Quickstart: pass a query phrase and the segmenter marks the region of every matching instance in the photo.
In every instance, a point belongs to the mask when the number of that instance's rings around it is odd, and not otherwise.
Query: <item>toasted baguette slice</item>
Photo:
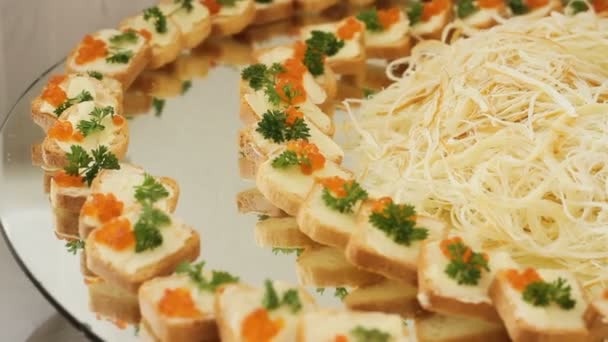
[[[173,275],[166,277],[155,278],[144,283],[139,290],[138,295],[143,320],[148,323],[152,334],[162,341],[168,342],[191,341],[218,341],[218,334],[214,311],[214,293],[210,291],[199,289],[196,283],[190,280],[189,275]],[[177,289],[188,292],[196,310],[201,314],[193,318],[179,317],[171,317],[161,311],[160,304],[166,297],[168,292]]]
[[[42,159],[46,168],[62,168],[68,165],[67,154],[70,152],[73,145],[79,145],[89,152],[103,145],[120,160],[124,157],[127,151],[129,139],[129,131],[127,121],[123,119],[119,124],[114,123],[113,118],[109,115],[100,122],[105,128],[101,131],[94,132],[84,138],[79,143],[72,140],[65,141],[61,141],[49,135],[46,136],[42,143]],[[95,108],[101,108],[92,101],[88,101],[77,104],[71,107],[62,113],[57,124],[69,122],[75,132],[77,127],[80,122],[92,119],[90,115]]]
[[[453,12],[451,4],[446,8],[442,12],[435,15],[426,21],[421,21],[411,26],[411,30],[410,31],[413,36],[419,39],[427,40],[430,39],[441,39],[442,34],[445,27],[450,22],[452,18]]]
[[[372,202],[364,203],[357,217],[357,225],[347,246],[345,254],[348,261],[364,269],[381,274],[387,278],[409,282],[416,282],[419,250],[422,245],[421,241],[414,241],[409,246],[397,243],[382,231],[369,222],[369,218],[372,213]],[[440,239],[447,228],[444,223],[433,218],[417,215],[416,226],[428,229],[428,240]]]
[[[111,284],[131,292],[135,293],[143,282],[156,277],[171,274],[179,264],[185,261],[194,261],[200,253],[200,240],[197,232],[169,215],[171,222],[168,226],[159,228],[162,239],[161,245],[141,252],[135,252],[135,245],[129,246],[123,250],[119,251],[99,241],[98,235],[109,234],[120,234],[124,236],[125,232],[119,229],[112,229],[111,226],[125,221],[132,228],[139,218],[140,210],[132,210],[124,215],[109,222],[103,226],[94,230],[87,238],[85,246],[87,261],[87,267],[93,272]]]
[[[349,263],[344,256],[343,252],[337,249],[329,247],[318,247],[304,250],[297,260],[296,269],[300,284],[307,286],[326,287],[346,287],[350,286],[355,287],[362,286],[378,282],[383,279],[380,275],[374,274],[363,270]]]
[[[316,242],[343,250],[346,248],[352,232],[356,227],[355,213],[342,213],[327,206],[323,199],[324,186],[317,182],[307,196],[297,215],[297,221],[301,231],[306,235]]]
[[[583,317],[587,304],[581,288],[573,274],[563,270],[538,269],[538,273],[543,280],[550,283],[560,278],[564,279],[571,290],[571,298],[576,302],[574,307],[568,310],[561,308],[553,303],[546,307],[536,306],[523,300],[523,293],[513,288],[507,276],[509,270],[504,269],[498,271],[490,286],[489,293],[498,313],[502,319],[512,340],[517,341],[542,341],[569,342],[588,341],[588,332]]]
[[[365,37],[362,31],[355,34],[352,39],[344,40],[344,45],[335,55],[327,57],[326,60],[332,71],[340,75],[364,75],[366,62],[365,43]],[[312,31],[321,31],[331,33],[335,35],[338,30],[348,18],[340,22],[322,24],[303,27],[301,31],[302,40],[306,40],[312,36]]]
[[[486,321],[461,317],[447,316],[436,314],[415,318],[415,328],[418,342],[485,342],[489,341],[496,342],[506,342],[510,341],[506,331],[503,325],[498,323],[491,323]]]
[[[144,70],[150,61],[152,52],[151,48],[144,36],[137,32],[135,42],[122,44],[120,46],[121,51],[130,51],[132,56],[127,63],[111,63],[105,60],[113,55],[108,52],[105,57],[100,57],[90,62],[82,63],[77,61],[80,54],[79,50],[83,44],[82,42],[70,52],[66,60],[66,73],[84,73],[93,71],[101,73],[105,77],[110,77],[120,82],[124,91],[128,88],[139,74]],[[104,29],[91,34],[93,38],[104,42],[107,47],[112,46],[111,38],[122,34],[124,32],[114,29]]]
[[[358,329],[375,330],[388,335],[386,341],[405,342],[410,341],[406,325],[404,325],[400,316],[388,314],[371,312],[361,312],[341,311],[328,309],[325,309],[303,314],[298,324],[297,331],[297,342],[339,341],[338,336],[342,336],[345,341],[355,340],[360,341],[362,336],[357,333]]]
[[[409,54],[412,44],[409,34],[409,21],[403,12],[400,10],[399,20],[386,29],[379,31],[375,31],[365,30],[365,50],[367,58],[378,58],[391,60],[406,56]]]
[[[136,187],[141,186],[144,182],[146,173],[142,168],[126,163],[122,163],[119,170],[102,170],[93,181],[90,188],[90,193],[87,197],[80,211],[79,224],[79,235],[82,239],[86,239],[91,231],[101,226],[102,222],[96,212],[90,213],[86,212],[85,207],[94,207],[95,196],[113,194],[117,201],[122,202],[123,211],[127,211],[134,206],[138,205],[135,196]],[[153,206],[170,213],[174,212],[179,198],[180,190],[178,184],[174,179],[166,177],[155,177],[155,180],[161,184],[169,195],[158,200]],[[114,218],[104,214],[104,220],[107,221]]]
[[[305,13],[316,14],[322,12],[327,9],[336,5],[341,1],[337,0],[295,0],[295,3],[298,9]]]
[[[138,15],[126,18],[121,22],[119,26],[121,30],[125,30],[132,29],[138,31],[144,30],[148,32],[150,37],[148,41],[151,48],[151,53],[149,62],[146,67],[148,69],[157,69],[174,61],[179,55],[184,46],[184,37],[178,25],[172,17],[166,17],[166,29],[162,32],[156,29],[154,19],[146,20],[143,13]]]
[[[314,300],[303,288],[290,286],[286,284],[274,282],[273,285],[277,293],[278,298],[281,299],[287,290],[296,290],[298,294],[301,304],[301,309],[295,313],[290,310],[287,306],[283,305],[276,309],[269,312],[264,308],[263,302],[266,291],[241,284],[232,284],[223,286],[216,292],[215,303],[215,310],[221,341],[226,342],[238,342],[247,340],[242,337],[243,323],[249,316],[257,311],[259,314],[268,313],[270,319],[275,320],[282,320],[279,330],[271,341],[294,341],[296,336],[296,329],[298,320],[301,315],[316,309],[316,304]]]
[[[283,217],[281,218],[268,218],[257,222],[255,228],[255,239],[258,246],[262,247],[285,248],[305,248],[313,246],[317,244],[301,232],[294,217]]]
[[[83,248],[80,253],[80,268],[82,275],[86,278],[84,279],[91,278],[98,278],[93,272],[89,270],[86,264],[86,253]]]
[[[255,18],[251,24],[254,25],[262,25],[273,22],[278,21],[289,18],[294,14],[295,10],[294,5],[292,0],[273,0],[268,3],[263,3],[255,2]]]
[[[285,213],[269,202],[266,199],[259,191],[256,187],[241,191],[237,195],[237,206],[239,213],[248,213],[252,212],[270,216],[271,217],[280,217],[285,216]]]
[[[353,290],[345,297],[344,303],[348,309],[359,311],[374,311],[388,313],[397,314],[404,318],[412,318],[419,314],[422,310],[417,300],[417,287],[411,284],[392,280],[385,280],[378,283],[364,286]]]
[[[66,210],[53,207],[54,226],[54,230],[55,234],[58,239],[70,241],[79,239],[78,232],[78,222],[79,212],[74,212]]]
[[[488,295],[488,288],[497,270],[517,266],[507,253],[490,253],[488,264],[490,271],[483,269],[477,285],[469,284],[460,284],[454,279],[449,277],[445,271],[450,261],[442,252],[439,241],[426,241],[422,244],[418,261],[418,280],[419,292],[418,297],[421,304],[426,310],[452,316],[462,316],[485,320],[491,322],[501,323],[501,320]]]
[[[462,23],[468,26],[478,29],[487,29],[497,24],[496,17],[506,17],[508,13],[506,2],[495,8],[480,8],[472,14],[464,18],[460,19]]]
[[[162,0],[159,7],[163,14],[171,18],[178,27],[182,35],[182,44],[184,49],[191,49],[201,44],[211,33],[211,16],[208,9],[200,2],[194,1],[190,3],[191,8],[187,10],[173,0]]]
[[[155,336],[150,327],[150,324],[145,321],[146,320],[141,320],[141,321],[138,328],[139,330],[137,336],[138,334],[138,340],[141,342],[162,342],[159,338]]]
[[[590,332],[591,341],[598,342],[602,341],[608,337],[608,290],[604,290],[603,294],[598,298],[594,299],[589,305],[586,310],[584,316],[588,328]]]
[[[71,74],[67,75],[57,75],[51,78],[41,94],[32,101],[31,112],[33,121],[46,132],[57,122],[59,116],[53,112],[58,108],[46,100],[45,94],[49,91],[58,87],[65,96],[65,102],[72,98],[74,98],[84,91],[88,92],[92,97],[94,102],[101,106],[112,106],[115,110],[116,114],[122,115],[123,111],[122,100],[123,102],[123,93],[121,85],[116,80],[106,77],[99,80],[86,74]]]
[[[242,31],[255,19],[256,13],[256,8],[253,0],[237,0],[234,6],[221,6],[220,10],[212,18],[212,35],[218,37],[228,36],[236,34]]]
[[[93,276],[94,277],[85,277],[85,283],[87,286],[89,298],[89,309],[95,313],[115,321],[123,321],[129,323],[138,323],[141,317],[139,304],[137,295],[123,290],[108,283],[101,278]]]
[[[292,216],[296,216],[306,196],[313,187],[315,177],[322,178],[336,176],[344,178],[350,178],[352,174],[328,159],[323,168],[314,172],[310,175],[306,175],[302,173],[299,166],[291,166],[285,169],[273,168],[272,163],[274,157],[271,157],[259,166],[256,176],[256,185],[261,193],[267,198],[269,202]]]

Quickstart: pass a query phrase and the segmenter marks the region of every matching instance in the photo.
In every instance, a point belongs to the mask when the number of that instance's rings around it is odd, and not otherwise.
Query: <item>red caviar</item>
[[[306,44],[302,41],[299,41],[294,44],[294,48],[293,57],[294,58],[301,61],[304,60],[305,53],[307,48]]]
[[[302,119],[304,116],[304,114],[294,106],[289,106],[285,111],[287,115],[286,123],[289,125],[293,125],[296,121],[298,119]]]
[[[434,16],[441,13],[450,7],[450,0],[432,0],[429,2],[424,3],[424,5],[422,17],[422,21],[427,21]]]
[[[271,320],[267,310],[260,308],[247,315],[243,321],[241,329],[241,335],[244,339],[245,342],[268,342],[279,333],[286,323],[281,319]]]
[[[372,205],[372,211],[375,213],[382,213],[385,209],[387,205],[393,202],[391,198],[389,197],[383,197],[379,199],[374,201]]]
[[[152,35],[151,32],[145,29],[142,29],[138,30],[138,33],[145,38],[146,41],[150,41],[152,39]]]
[[[296,141],[290,141],[287,145],[287,150],[295,152],[300,159],[305,159],[306,162],[300,162],[300,168],[303,174],[308,175],[317,170],[322,169],[325,165],[325,158],[319,151],[318,147],[314,144],[308,142],[304,140],[298,140]]]
[[[182,288],[177,288],[175,289],[165,289],[164,294],[158,304],[159,312],[169,317],[188,318],[196,318],[201,316],[202,314],[197,308],[188,289]]]
[[[398,7],[394,7],[386,10],[378,10],[377,14],[379,20],[381,24],[384,29],[387,29],[391,26],[399,21],[401,17],[401,11]]]
[[[528,285],[534,282],[541,281],[542,279],[536,270],[532,268],[527,268],[522,272],[517,271],[519,270],[514,269],[510,269],[506,271],[506,276],[508,280],[513,288],[519,291],[523,291]]]
[[[477,4],[479,7],[484,9],[495,8],[503,6],[505,4],[504,0],[477,0]]]
[[[355,35],[363,30],[363,24],[354,17],[351,16],[347,18],[345,22],[338,28],[337,33],[338,38],[345,40],[351,40]]]
[[[348,338],[344,335],[337,335],[334,340],[334,342],[348,342]]]
[[[608,11],[608,0],[593,0],[592,3],[592,5],[594,9],[597,13]]]
[[[64,187],[84,187],[85,185],[83,177],[79,176],[68,175],[65,171],[61,170],[54,174],[53,177],[54,182],[59,186]]]
[[[325,178],[319,180],[322,185],[333,193],[336,197],[341,198],[346,197],[347,193],[344,188],[345,184],[351,184],[353,180],[349,181],[337,176]]]
[[[47,134],[49,138],[52,138],[64,142],[72,141],[81,142],[85,137],[78,131],[74,131],[72,124],[68,121],[57,121],[49,130]]]
[[[81,65],[91,62],[99,58],[106,56],[107,52],[106,44],[103,40],[97,39],[90,35],[86,35],[81,43],[75,60],[76,64]]]
[[[201,0],[200,2],[205,6],[207,7],[211,15],[212,14],[217,14],[221,9],[221,5],[215,0]]]
[[[305,102],[306,98],[306,93],[302,83],[301,82],[297,82],[292,78],[284,78],[278,77],[275,85],[275,89],[282,101],[286,102],[293,105],[298,104]]]
[[[98,242],[118,251],[121,251],[131,247],[135,244],[135,235],[131,228],[131,224],[127,218],[117,218],[108,222],[96,230],[94,238]]]
[[[123,211],[124,206],[123,202],[119,200],[111,193],[106,194],[96,193],[92,195],[92,200],[85,203],[82,209],[82,213],[86,216],[97,218],[101,223],[105,223],[112,219],[121,215]]]
[[[526,5],[532,9],[541,7],[546,6],[549,2],[549,0],[525,0]]]
[[[119,126],[123,124],[124,124],[125,120],[121,115],[115,115],[113,116],[112,117],[112,121],[114,125]]]
[[[53,83],[49,83],[42,93],[42,99],[49,103],[56,108],[58,106],[67,100],[67,95],[63,89],[57,84]]]
[[[463,242],[462,238],[457,236],[458,237],[454,237],[442,240],[440,243],[440,248],[444,256],[445,256],[449,259],[451,259],[451,254],[449,250],[448,246],[455,244],[461,243]]]

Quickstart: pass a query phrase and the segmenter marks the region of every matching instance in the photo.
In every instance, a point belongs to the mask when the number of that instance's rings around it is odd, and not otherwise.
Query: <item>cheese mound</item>
[[[396,82],[362,103],[356,113],[350,110],[351,99],[345,102],[354,128],[359,137],[350,151],[359,179],[374,196],[395,196],[395,200],[414,204],[419,212],[444,219],[468,240],[490,249],[505,250],[524,265],[561,268],[573,271],[587,290],[608,285],[608,20],[586,12],[573,17],[555,13],[545,18],[514,18],[490,30],[477,32],[468,38],[457,40],[450,45],[437,41],[426,41],[416,46],[410,56],[393,62],[386,71]],[[400,75],[394,74],[398,67],[406,70]]]

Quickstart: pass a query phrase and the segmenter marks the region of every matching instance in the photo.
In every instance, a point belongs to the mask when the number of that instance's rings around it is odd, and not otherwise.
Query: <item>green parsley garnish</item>
[[[325,288],[319,287],[315,289],[316,293],[321,294],[319,295],[323,295],[325,291]]]
[[[163,198],[169,197],[169,193],[163,185],[152,176],[146,173],[144,176],[144,180],[142,184],[135,187],[135,197],[138,202],[144,204],[152,204]]]
[[[588,4],[585,2],[581,0],[575,0],[570,2],[569,6],[572,10],[574,15],[575,14],[579,14],[578,13],[587,11],[589,8]]]
[[[355,338],[355,342],[388,342],[392,336],[390,334],[375,328],[371,329],[368,329],[361,326],[358,326],[352,330],[351,330],[350,334]]]
[[[154,109],[156,118],[161,116],[164,109],[165,104],[165,100],[154,97],[152,100],[152,105]]]
[[[256,3],[264,4],[268,4],[273,2],[273,0],[255,0]]]
[[[305,162],[309,160],[302,158],[302,159],[297,156],[296,152],[288,150],[286,150],[278,156],[272,161],[272,167],[282,169],[295,165],[299,165],[303,161]]]
[[[256,130],[258,132],[267,140],[271,140],[276,143],[281,143],[287,141],[301,139],[307,139],[310,137],[309,128],[302,118],[296,118],[292,124],[288,124],[287,121],[288,116],[284,111],[274,110],[270,110],[263,114],[262,120],[258,122]]]
[[[528,6],[525,4],[523,0],[508,0],[508,5],[513,13],[517,15],[526,14],[529,10]]]
[[[106,146],[102,145],[92,151],[90,156],[80,145],[71,145],[71,151],[66,154],[68,164],[64,169],[68,175],[77,176],[82,176],[84,181],[90,186],[93,180],[101,169],[120,169],[120,166],[115,155],[110,152]]]
[[[488,272],[490,270],[485,256],[481,253],[474,252],[460,241],[456,241],[446,245],[449,255],[450,262],[445,269],[445,273],[451,278],[456,280],[459,285],[477,285],[481,276],[481,270],[484,269]]]
[[[130,29],[122,33],[115,35],[110,38],[110,44],[109,49],[110,55],[106,59],[107,62],[113,64],[125,64],[129,62],[134,55],[132,51],[121,49],[125,45],[129,45],[133,44],[137,42],[139,38],[135,30]]]
[[[67,109],[73,105],[87,101],[92,101],[93,99],[91,93],[85,90],[83,90],[83,91],[74,97],[73,98],[69,98],[61,104],[54,110],[54,114],[58,116],[64,112]]]
[[[372,97],[376,92],[375,90],[368,88],[363,88],[363,97],[366,99],[368,99]]]
[[[102,108],[96,106],[88,115],[92,118],[89,120],[83,120],[79,121],[77,125],[77,129],[81,132],[84,137],[96,132],[102,131],[106,128],[101,122],[108,116],[113,117],[115,113],[113,106],[107,106]]]
[[[364,200],[368,198],[367,192],[361,187],[359,183],[353,180],[354,181],[348,181],[344,183],[343,187],[347,195],[343,197],[334,197],[330,190],[328,188],[324,187],[322,195],[325,204],[329,207],[342,213],[352,213],[352,207],[360,200]]]
[[[535,306],[548,306],[551,302],[555,302],[560,307],[567,310],[571,309],[576,305],[576,301],[571,296],[571,287],[567,284],[566,280],[561,277],[550,283],[541,280],[529,284],[525,289],[523,293],[523,299],[527,302]]]
[[[193,264],[186,262],[181,263],[176,269],[176,273],[181,274],[185,274],[189,276],[190,280],[197,284],[199,289],[211,292],[215,292],[220,285],[239,282],[239,277],[234,276],[227,272],[221,271],[211,271],[211,279],[204,278],[202,271],[206,262],[202,261],[196,264]]]
[[[192,0],[174,0],[174,3],[179,4],[181,9],[182,8],[185,9],[188,13],[192,11],[193,9]]]
[[[457,14],[459,18],[464,18],[469,16],[478,11],[478,9],[475,5],[473,1],[474,0],[459,0],[457,4]]]
[[[129,50],[117,50],[119,51],[114,51],[110,56],[106,57],[106,61],[111,64],[124,64],[128,63],[133,56],[133,52]]]
[[[266,214],[261,214],[259,215],[258,216],[258,221],[264,221],[270,218],[270,216]]]
[[[377,10],[374,8],[362,11],[355,17],[359,20],[365,23],[366,29],[371,32],[380,32],[384,30],[384,28],[381,23],[378,16]]]
[[[295,253],[298,257],[299,256],[302,254],[303,250],[302,248],[272,248],[272,253],[276,255],[281,254],[287,255]]]
[[[345,44],[343,40],[338,40],[334,34],[329,32],[317,31],[316,30],[311,32],[311,37],[305,41],[307,46],[304,57],[303,63],[314,77],[324,74],[323,56],[334,56]]]
[[[88,71],[87,73],[89,76],[94,78],[98,80],[102,80],[103,78],[103,74],[97,71]]]
[[[134,336],[136,336],[136,338],[139,334],[140,330],[140,326],[141,325],[137,324],[135,325],[134,326]]]
[[[112,36],[109,40],[111,45],[116,46],[120,46],[124,44],[129,44],[129,45],[137,42],[138,40],[138,36],[135,30],[130,29],[123,32],[123,33]]]
[[[240,1],[238,0],[217,0],[217,3],[222,6],[230,7],[234,7],[237,1]]]
[[[182,95],[186,93],[192,86],[192,82],[191,80],[187,80],[182,82],[181,91],[181,93]]]
[[[416,221],[412,219],[416,214],[414,206],[403,204],[398,205],[391,202],[387,204],[382,212],[373,212],[369,218],[369,222],[377,228],[383,231],[388,236],[393,239],[396,243],[408,246],[413,242],[417,240],[424,240],[428,235],[428,230],[425,228],[415,227]]]
[[[342,287],[337,287],[334,292],[334,296],[340,299],[340,300],[344,300],[344,298],[348,295],[348,291],[346,288]]]
[[[154,25],[157,32],[161,34],[167,32],[167,21],[165,16],[160,9],[156,6],[145,9],[143,13],[144,20],[148,21],[152,21]]]
[[[78,250],[83,249],[85,245],[85,242],[82,240],[71,240],[65,244],[66,249],[67,247],[68,252],[75,255],[76,254]]]
[[[162,211],[147,203],[143,205],[140,216],[133,229],[136,241],[135,252],[137,253],[153,249],[162,244],[163,238],[159,228],[166,226],[171,223],[170,217]]]
[[[247,81],[250,87],[255,90],[263,90],[269,102],[275,105],[280,103],[281,99],[275,88],[275,81],[278,74],[285,71],[284,67],[279,63],[275,63],[268,67],[263,64],[256,64],[249,66],[242,71],[241,76],[243,80]]]
[[[414,25],[421,21],[424,8],[424,5],[419,1],[413,1],[407,10],[407,15],[410,22],[410,25]]]
[[[265,280],[265,293],[262,302],[263,307],[270,311],[277,309],[282,305],[287,306],[292,313],[296,313],[300,311],[302,307],[302,304],[300,300],[298,291],[295,289],[290,289],[285,292],[280,300],[278,294],[270,280]]]

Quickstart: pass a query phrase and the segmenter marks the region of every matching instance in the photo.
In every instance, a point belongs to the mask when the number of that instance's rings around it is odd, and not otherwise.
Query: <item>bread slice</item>
[[[359,331],[363,329],[368,331],[375,330],[388,335],[388,338],[384,341],[406,342],[410,340],[408,331],[400,316],[390,314],[371,312],[356,312],[341,310],[323,309],[302,315],[298,324],[296,341],[301,342],[334,341],[362,341]]]
[[[103,145],[120,160],[124,157],[127,151],[129,139],[129,131],[127,121],[123,119],[120,124],[115,124],[111,116],[107,115],[101,122],[105,128],[101,131],[94,132],[86,137],[80,142],[76,142],[72,140],[61,141],[47,135],[42,143],[42,157],[45,168],[63,168],[68,165],[67,155],[71,150],[71,146],[75,145],[79,145],[89,152]],[[87,101],[72,106],[62,113],[59,118],[59,122],[69,122],[73,130],[77,132],[77,127],[80,122],[86,120],[90,120],[90,114],[96,108],[100,108],[92,101]]]
[[[157,69],[174,61],[179,55],[184,46],[184,37],[179,27],[173,18],[165,16],[166,22],[166,28],[164,32],[160,32],[155,28],[154,19],[146,20],[143,13],[138,15],[126,18],[118,25],[121,30],[133,29],[137,31],[144,30],[148,32],[150,37],[148,42],[151,48],[151,53],[149,62],[146,67],[148,69]]]
[[[356,215],[353,213],[342,213],[327,206],[323,199],[324,186],[317,182],[307,196],[297,215],[297,221],[301,231],[313,240],[321,244],[335,247],[341,250],[345,250],[352,232],[355,228],[356,224]]]
[[[139,342],[161,342],[161,340],[153,334],[151,327],[150,329],[150,324],[148,323],[144,320],[142,320],[139,325],[137,334]]]
[[[214,305],[214,293],[210,291],[201,289],[186,275],[177,274],[166,277],[155,278],[144,283],[140,288],[138,294],[143,319],[149,326],[151,333],[161,341],[171,342],[188,341],[218,341],[218,332],[215,320]],[[173,317],[163,313],[159,306],[168,291],[178,289],[188,291],[195,309],[201,314],[195,317]]]
[[[258,246],[262,247],[285,248],[306,248],[317,245],[317,244],[301,232],[294,217],[282,217],[280,218],[269,218],[258,221],[255,227],[255,239]]]
[[[101,278],[93,276],[91,277],[85,277],[85,283],[87,287],[89,299],[89,309],[95,313],[115,321],[121,321],[129,323],[138,323],[141,317],[139,304],[137,295],[123,290],[106,282]]]
[[[46,132],[57,122],[59,116],[53,112],[58,108],[45,99],[45,94],[49,88],[59,87],[65,95],[66,99],[64,102],[71,98],[78,96],[81,92],[86,91],[92,96],[94,102],[101,107],[108,106],[112,106],[115,110],[116,114],[122,115],[123,111],[122,101],[123,99],[123,92],[120,83],[108,77],[105,77],[99,80],[86,74],[71,74],[67,75],[57,75],[51,78],[51,79],[44,89],[41,95],[37,96],[32,102],[31,109],[31,113],[33,121]]]
[[[171,274],[179,264],[185,261],[194,261],[200,253],[200,240],[197,232],[169,215],[171,222],[169,226],[159,228],[163,243],[155,248],[146,250],[139,253],[135,252],[135,245],[129,245],[123,250],[117,250],[98,241],[98,234],[104,234],[104,229],[108,224],[96,229],[88,236],[85,246],[87,261],[87,267],[94,273],[101,277],[109,283],[130,292],[135,293],[143,282],[156,277]],[[140,210],[133,210],[109,223],[114,223],[120,220],[126,220],[132,228],[139,218]],[[111,230],[105,233],[112,234]],[[124,233],[118,230],[119,235]]]
[[[136,187],[144,183],[146,173],[142,168],[131,164],[122,163],[119,170],[102,170],[93,181],[90,188],[90,192],[83,204],[79,216],[79,235],[81,239],[86,239],[91,231],[103,224],[96,215],[90,215],[85,212],[84,208],[87,204],[92,205],[95,195],[103,194],[105,195],[112,194],[123,206],[123,211],[127,211],[134,206],[138,205],[135,195]],[[174,179],[166,177],[154,177],[162,185],[169,195],[155,203],[155,207],[170,213],[174,212],[179,198],[180,191],[179,186]],[[105,220],[109,220],[113,217],[106,217]]]
[[[296,269],[300,284],[307,286],[324,287],[357,287],[375,283],[383,279],[380,275],[365,271],[353,265],[347,261],[342,251],[331,247],[320,246],[316,248],[307,249],[297,258]]]
[[[261,25],[282,20],[289,18],[294,14],[295,10],[294,6],[293,1],[289,0],[273,0],[268,3],[255,2],[255,18],[251,24],[254,25]]]
[[[420,314],[422,311],[417,299],[417,287],[411,284],[392,280],[384,280],[378,283],[363,286],[353,290],[344,298],[344,305],[351,310],[360,311],[372,311],[397,314],[404,318],[412,318]]]
[[[560,341],[567,342],[588,341],[588,332],[583,317],[587,304],[581,288],[573,274],[563,270],[538,269],[538,273],[545,282],[552,282],[560,278],[564,279],[571,288],[571,296],[576,302],[574,307],[568,310],[561,308],[554,303],[550,303],[547,307],[535,306],[523,300],[522,293],[513,288],[507,276],[508,270],[504,269],[498,271],[490,286],[489,293],[498,313],[503,321],[511,338],[516,341]]]
[[[276,309],[270,311],[264,308],[263,301],[265,291],[260,289],[241,284],[230,284],[220,288],[216,294],[215,303],[215,312],[221,341],[226,342],[233,342],[246,341],[243,335],[243,324],[248,317],[256,312],[260,315],[268,314],[270,320],[283,322],[279,326],[277,333],[272,337],[272,341],[294,341],[296,336],[296,328],[299,317],[303,314],[316,310],[316,304],[314,300],[303,288],[291,286],[283,283],[273,282],[279,301],[288,290],[296,290],[301,303],[301,309],[294,313],[285,305],[281,305]]]
[[[79,55],[79,50],[83,44],[82,42],[70,52],[66,60],[66,73],[85,73],[93,71],[101,73],[105,77],[110,77],[120,82],[124,91],[128,88],[139,74],[144,70],[150,61],[152,52],[151,48],[146,39],[143,35],[137,33],[137,39],[135,43],[121,44],[120,48],[131,52],[132,56],[127,63],[110,63],[105,59],[111,56],[107,52],[105,57],[101,57],[86,63],[78,63],[76,60]],[[113,46],[109,39],[124,32],[114,29],[105,29],[90,34],[94,38],[103,41],[107,47]]]
[[[79,212],[62,209],[56,207],[52,207],[53,214],[54,220],[55,234],[58,239],[70,241],[79,239],[78,232],[78,224]]]
[[[291,166],[285,169],[273,168],[272,161],[277,154],[260,164],[256,176],[256,185],[261,193],[268,199],[268,201],[288,214],[292,216],[296,216],[307,195],[313,187],[315,178],[322,178],[336,176],[343,178],[350,178],[352,174],[328,159],[323,168],[314,172],[310,175],[306,175],[302,173],[299,166]]]
[[[241,32],[255,19],[256,13],[256,8],[253,0],[237,0],[234,6],[222,6],[219,11],[212,18],[212,35],[216,37],[230,36]]]
[[[432,17],[427,21],[421,21],[411,26],[411,30],[410,31],[412,35],[420,40],[428,40],[433,39],[440,40],[444,29],[447,24],[452,20],[453,12],[452,6],[451,5],[440,13]]]
[[[302,12],[312,14],[316,14],[324,11],[340,3],[340,0],[295,0],[295,4],[298,9]]]
[[[585,312],[584,317],[587,327],[590,332],[591,341],[600,342],[608,338],[608,290],[605,290],[600,297],[593,300],[588,306]]]
[[[488,264],[490,271],[483,269],[477,285],[461,284],[447,275],[445,271],[450,261],[442,252],[439,241],[427,241],[422,244],[418,261],[418,280],[419,292],[418,297],[421,304],[426,310],[452,316],[462,316],[485,320],[491,322],[501,323],[501,320],[488,295],[488,289],[496,270],[517,266],[508,254],[496,252],[489,254]]]
[[[190,2],[191,9],[182,8],[180,4],[173,0],[162,0],[159,5],[160,10],[174,21],[182,34],[182,44],[184,49],[191,49],[201,44],[211,33],[211,16],[208,9],[201,2],[195,1]]]
[[[351,236],[345,252],[347,260],[353,264],[367,270],[381,274],[388,278],[408,282],[416,282],[419,252],[422,245],[422,241],[414,241],[409,246],[397,243],[382,231],[369,222],[369,218],[372,213],[372,203],[369,201],[364,203],[357,217],[357,225]],[[433,218],[422,216],[417,216],[416,227],[428,228],[428,240],[433,240],[441,238],[447,228],[444,223]]]
[[[266,199],[259,191],[256,187],[248,189],[242,191],[237,194],[237,206],[239,213],[257,213],[265,215],[272,217],[280,217],[285,216],[285,213],[269,202]]]
[[[407,56],[410,52],[412,45],[412,41],[409,35],[409,21],[403,12],[401,10],[399,20],[383,31],[376,32],[365,29],[365,53],[368,58],[378,58],[391,60]]]
[[[489,341],[496,342],[509,342],[510,340],[503,325],[498,323],[491,323],[486,321],[462,317],[446,316],[438,314],[434,314],[415,318],[415,324],[416,336],[418,342],[485,342]]]

